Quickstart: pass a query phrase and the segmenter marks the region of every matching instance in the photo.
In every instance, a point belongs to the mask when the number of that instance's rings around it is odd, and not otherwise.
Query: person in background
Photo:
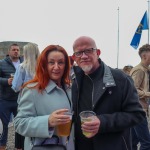
[[[129,75],[130,75],[130,72],[133,67],[134,66],[128,65],[123,67],[123,72]]]
[[[134,86],[132,78],[121,71],[121,70],[112,68],[107,66],[99,57],[101,53],[100,49],[98,49],[94,40],[90,37],[85,36],[81,36],[74,41],[73,48],[74,52],[73,56],[78,66],[74,67],[75,79],[72,85],[72,98],[76,120],[75,121],[75,150],[112,150],[110,149],[118,150],[132,150],[131,141],[130,128],[135,125],[141,122],[145,119],[145,113],[142,108],[139,102],[137,92]],[[79,113],[87,110],[93,111],[97,114],[94,120],[90,122],[85,122],[81,125]],[[86,136],[83,135],[82,131],[92,133]]]
[[[35,71],[37,62],[37,58],[39,57],[40,52],[37,45],[33,43],[29,43],[27,44],[23,47],[23,51],[24,61],[19,65],[17,70],[16,70],[12,84],[12,88],[15,92],[19,92],[21,89],[23,84],[28,81],[32,79],[33,79],[34,75],[35,75]]]
[[[146,44],[139,48],[139,52],[138,52],[141,59],[141,62],[131,70],[130,74],[134,81],[134,84],[137,90],[139,96],[139,100],[142,106],[144,111],[146,112],[148,118],[149,116],[149,105],[150,91],[149,78],[149,74],[150,56],[150,45],[148,44]],[[148,122],[146,118],[141,123],[137,125],[132,128],[133,139],[132,146],[133,150],[137,150],[137,145],[140,141],[140,150],[150,150],[150,135],[148,126]]]
[[[33,145],[39,145],[44,142],[42,141],[49,140],[46,142],[56,144],[55,138],[59,136],[55,130],[57,125],[68,123],[70,121],[70,117],[68,115],[64,115],[65,112],[72,112],[71,90],[70,83],[69,75],[70,67],[69,58],[67,53],[64,48],[58,45],[49,45],[41,53],[37,62],[37,66],[35,75],[33,79],[28,82],[24,85],[22,90],[18,108],[18,114],[14,119],[14,123],[16,132],[17,132],[25,137],[24,150],[31,150]],[[71,133],[67,146],[67,150],[74,150],[72,133]],[[68,137],[59,137],[59,142],[65,146]]]
[[[14,74],[17,68],[22,61],[22,60],[20,57],[20,49],[18,45],[16,44],[12,44],[9,49],[8,51],[8,55],[4,59],[0,61],[0,117],[3,123],[3,134],[1,138],[0,139],[0,150],[5,150],[7,141],[8,128],[8,124],[10,120],[10,116],[12,112],[14,116],[17,114],[17,103],[18,93],[16,93],[12,90],[11,85],[12,87],[13,76],[10,75],[13,74]]]
[[[15,73],[14,78],[12,84],[12,88],[15,92],[19,92],[21,89],[23,84],[28,81],[32,79],[33,79],[34,75],[35,75],[35,71],[37,62],[37,58],[38,58],[40,53],[37,45],[32,43],[30,43],[26,44],[23,48],[23,53],[24,59],[23,63],[20,64],[17,69]],[[19,135],[21,134],[16,133],[15,136],[15,148],[18,150],[24,149],[24,136]],[[18,102],[19,104],[19,100],[18,98]]]

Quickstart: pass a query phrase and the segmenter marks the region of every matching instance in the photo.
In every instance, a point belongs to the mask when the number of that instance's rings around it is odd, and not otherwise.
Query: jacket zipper
[[[127,150],[128,150],[128,148],[124,137],[122,136],[126,149]]]
[[[94,109],[94,105],[93,101],[94,95],[94,85],[93,81],[90,77],[90,76],[87,75],[91,81],[92,83],[92,111]]]

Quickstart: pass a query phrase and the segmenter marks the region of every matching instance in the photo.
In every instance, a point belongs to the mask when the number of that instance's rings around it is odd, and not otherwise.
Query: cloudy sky
[[[110,66],[115,68],[117,67],[117,59],[119,68],[129,64],[134,66],[139,63],[140,59],[138,55],[138,50],[133,49],[130,45],[130,43],[137,27],[141,20],[146,10],[148,10],[148,1],[146,0],[81,0],[0,0],[0,42],[5,41],[18,41],[33,42],[38,44],[41,52],[47,45],[54,44],[58,44],[64,47],[71,56],[72,54],[72,45],[75,39],[80,36],[85,35],[90,36],[96,40],[97,46],[102,52],[101,56],[102,60]],[[148,29],[142,33],[141,41],[139,47],[148,42]],[[119,49],[119,55],[118,60],[117,58],[117,52]],[[118,19],[118,13],[119,15],[119,22]],[[119,37],[118,34],[118,28],[119,30]]]

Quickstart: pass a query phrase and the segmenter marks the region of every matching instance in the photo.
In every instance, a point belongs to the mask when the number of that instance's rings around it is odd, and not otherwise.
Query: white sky
[[[0,42],[5,41],[18,41],[33,42],[38,44],[41,51],[47,46],[51,44],[58,44],[64,47],[67,51],[69,55],[72,55],[72,45],[75,39],[80,36],[85,35],[90,36],[96,41],[98,49],[101,49],[102,54],[100,56],[105,63],[110,66],[115,68],[117,67],[118,33],[118,6],[119,8],[119,60],[118,67],[121,68],[124,66],[129,64],[134,66],[139,63],[140,59],[138,55],[138,50],[133,49],[130,45],[130,43],[137,27],[141,20],[145,12],[148,8],[148,4],[147,0],[0,0]],[[144,30],[142,34],[141,41],[139,47],[148,42],[148,30]]]

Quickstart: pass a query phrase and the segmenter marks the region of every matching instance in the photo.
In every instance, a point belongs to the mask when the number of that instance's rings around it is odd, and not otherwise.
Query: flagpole
[[[149,10],[149,3],[150,1],[148,0],[148,45],[149,43],[149,26],[150,28],[149,16],[150,11]]]
[[[117,67],[118,69],[119,56],[119,6],[117,10],[118,10],[118,32],[117,39],[118,37],[117,44]]]

